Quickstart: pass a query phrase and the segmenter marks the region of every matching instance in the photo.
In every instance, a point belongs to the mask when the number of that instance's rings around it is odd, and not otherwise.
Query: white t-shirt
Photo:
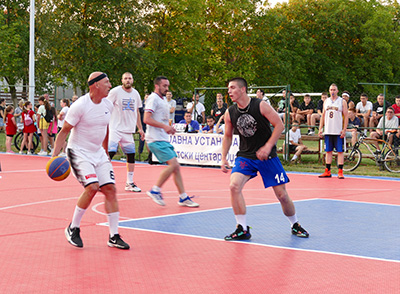
[[[152,112],[152,118],[157,121],[167,125],[169,124],[169,106],[166,97],[161,97],[157,94],[153,92],[153,93],[149,95],[146,101],[145,108],[145,112]],[[169,142],[169,135],[161,128],[155,127],[147,124],[146,129],[146,142],[150,143],[157,141],[165,141]]]
[[[399,124],[399,120],[398,117],[394,116],[393,116],[391,120],[388,120],[386,116],[385,119],[385,128],[398,128]],[[383,117],[382,117],[379,122],[377,128],[383,128]]]
[[[61,128],[62,128],[67,114],[69,109],[69,107],[68,106],[64,106],[60,112],[60,114],[63,113],[64,115],[63,117],[65,118],[62,120],[58,120],[58,127]]]
[[[142,103],[140,95],[136,89],[131,88],[132,91],[130,92],[125,91],[122,86],[117,86],[110,91],[107,98],[114,105],[114,109],[111,117],[110,124],[110,131],[118,130],[119,132],[126,133],[136,133],[137,115],[137,110],[142,107]]]
[[[205,108],[203,104],[199,102],[196,105],[195,109],[193,109],[192,116],[192,120],[195,120],[194,113],[195,111],[193,110],[196,110],[198,116],[202,116],[202,112],[205,112]],[[193,102],[191,102],[187,104],[186,109],[188,110],[193,106]]]
[[[167,100],[169,107],[169,112],[171,108],[176,108],[176,101],[173,99],[172,99],[169,101]],[[169,119],[172,119],[172,123],[176,122],[175,121],[175,110],[173,113],[169,113]]]
[[[299,142],[300,137],[301,139],[301,134],[300,129],[297,129],[294,133],[291,128],[289,131],[289,144],[292,145],[291,142],[292,141],[296,144],[300,143]]]
[[[111,118],[111,114],[113,110],[113,104],[107,99],[103,98],[100,104],[96,104],[92,102],[89,93],[77,99],[70,108],[65,119],[70,124],[74,126],[71,132],[68,143],[68,148],[79,149],[85,152],[94,153],[102,149],[102,144],[106,135],[109,122]]]
[[[370,114],[370,118],[372,115],[373,106],[372,102],[368,101],[367,101],[365,106],[361,103],[363,102],[358,102],[356,106],[356,110],[360,110],[358,111],[363,114],[369,112],[367,111],[371,110]]]
[[[341,132],[343,128],[343,99],[339,96],[334,102],[330,97],[325,100],[324,105],[325,115],[324,119],[325,135],[340,135]]]

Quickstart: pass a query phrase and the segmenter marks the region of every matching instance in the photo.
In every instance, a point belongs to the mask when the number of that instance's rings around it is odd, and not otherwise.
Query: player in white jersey
[[[172,174],[179,193],[179,199],[178,203],[180,206],[197,207],[200,205],[191,200],[191,199],[186,193],[184,187],[179,163],[177,159],[177,155],[169,141],[169,134],[173,135],[175,133],[175,129],[169,125],[169,106],[165,96],[169,87],[169,82],[166,77],[160,76],[155,79],[154,84],[155,90],[147,99],[145,107],[144,122],[147,125],[146,130],[146,139],[149,149],[157,158],[160,162],[164,162],[168,164],[168,167],[163,170],[152,190],[147,192],[147,195],[153,199],[153,201],[160,205],[164,206],[165,204],[161,192],[161,188]]]
[[[112,89],[107,97],[112,103],[114,107],[111,117],[109,128],[110,130],[108,148],[109,155],[111,160],[116,153],[119,145],[127,157],[127,178],[125,188],[126,191],[141,192],[141,189],[133,182],[135,162],[135,153],[136,149],[133,135],[136,131],[136,125],[142,140],[144,140],[144,134],[140,118],[139,108],[141,108],[142,104],[140,96],[136,89],[132,88],[133,78],[131,73],[127,72],[122,75],[122,86],[118,86]]]
[[[338,163],[338,179],[344,179],[343,172],[344,157],[343,148],[345,137],[348,121],[348,114],[347,101],[338,96],[338,89],[337,85],[333,84],[328,88],[331,96],[324,101],[323,111],[320,122],[319,131],[319,135],[322,139],[323,129],[325,125],[325,133],[326,168],[324,173],[318,177],[322,178],[331,177],[331,173],[332,153],[334,148],[338,153],[337,159]]]
[[[90,205],[91,201],[99,190],[105,195],[105,208],[108,218],[110,234],[108,242],[108,246],[123,249],[129,249],[129,245],[123,241],[118,233],[119,210],[116,192],[113,168],[106,152],[108,143],[108,126],[113,108],[112,103],[106,99],[111,86],[107,75],[101,72],[94,72],[88,77],[89,93],[83,96],[73,104],[68,112],[61,130],[56,139],[53,156],[58,155],[68,135],[72,129],[67,148],[67,153],[72,169],[73,174],[84,187],[84,191],[80,196],[77,203],[71,223],[65,230],[65,234],[69,243],[77,247],[84,247],[80,234],[80,226],[81,220],[86,210]]]

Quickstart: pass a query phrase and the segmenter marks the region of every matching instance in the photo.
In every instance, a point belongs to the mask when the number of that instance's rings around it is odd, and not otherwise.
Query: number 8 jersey
[[[325,128],[324,133],[326,135],[340,135],[341,132],[343,128],[343,99],[340,97],[338,97],[334,100],[330,97],[325,100],[324,107],[325,113],[324,124]]]

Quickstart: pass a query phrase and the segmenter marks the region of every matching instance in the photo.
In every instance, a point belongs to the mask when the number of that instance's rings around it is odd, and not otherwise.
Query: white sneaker
[[[145,193],[153,200],[153,201],[162,206],[165,206],[165,202],[164,201],[161,193],[160,192],[156,192],[152,190]]]
[[[178,203],[180,206],[195,207],[199,207],[199,204],[194,202],[194,200],[193,202],[189,196],[185,197],[187,198],[182,199],[180,198],[178,202]]]
[[[60,155],[58,156],[62,157],[66,157],[66,153],[64,152],[62,152],[58,154]]]
[[[314,135],[315,135],[315,132],[311,130],[310,130],[307,135],[311,135],[309,136]]]
[[[39,152],[38,155],[41,156],[47,156],[47,152],[43,150]]]
[[[23,154],[25,153],[21,150],[20,152],[19,150],[19,154]]]
[[[126,183],[125,190],[128,191],[137,192],[141,192],[141,189],[138,187],[137,187],[135,183]]]
[[[27,155],[32,155],[32,152],[28,151],[27,150]]]

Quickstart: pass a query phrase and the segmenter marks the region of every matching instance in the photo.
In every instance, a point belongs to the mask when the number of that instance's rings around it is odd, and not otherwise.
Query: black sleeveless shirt
[[[230,106],[228,110],[233,128],[239,135],[240,139],[239,150],[237,153],[237,157],[242,157],[252,159],[257,159],[256,153],[260,147],[266,144],[271,136],[272,132],[269,121],[260,113],[260,107],[261,99],[251,98],[249,105],[244,109],[239,109],[237,104]],[[277,157],[276,146],[271,149],[270,158]]]

